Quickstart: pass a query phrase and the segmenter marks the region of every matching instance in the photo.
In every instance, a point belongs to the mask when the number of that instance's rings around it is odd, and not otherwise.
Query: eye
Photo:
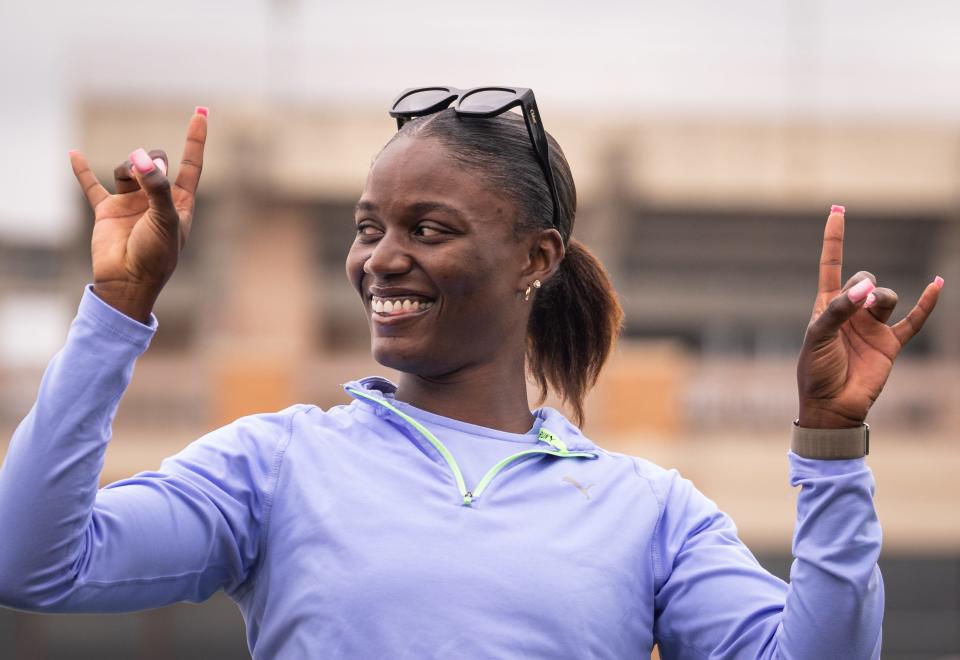
[[[438,237],[446,233],[441,229],[435,226],[423,224],[419,224],[414,230],[414,235],[419,237],[430,238]]]
[[[369,239],[374,238],[382,234],[382,230],[375,224],[369,221],[362,221],[357,223],[356,230],[358,238],[365,239]]]

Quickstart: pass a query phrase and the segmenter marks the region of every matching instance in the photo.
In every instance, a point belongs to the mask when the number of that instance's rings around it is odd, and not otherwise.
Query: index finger
[[[822,253],[820,258],[818,292],[822,294],[834,295],[841,290],[841,276],[843,256],[844,228],[844,216],[845,210],[843,206],[833,205],[824,230]]]
[[[204,107],[197,107],[196,111],[190,121],[187,131],[186,140],[178,174],[174,186],[190,195],[194,195],[197,189],[202,170],[205,142],[207,135],[207,122],[208,110]]]

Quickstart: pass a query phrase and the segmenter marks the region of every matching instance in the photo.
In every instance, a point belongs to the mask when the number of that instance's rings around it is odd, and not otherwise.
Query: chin
[[[457,359],[451,360],[443,360],[439,348],[435,345],[428,341],[410,342],[389,338],[374,338],[371,347],[371,353],[375,361],[382,366],[404,373],[429,378],[441,377],[458,371],[463,366]]]
[[[382,366],[399,371],[409,373],[421,373],[429,360],[429,350],[423,345],[418,346],[402,338],[394,338],[374,337],[371,342],[371,354],[375,361]]]

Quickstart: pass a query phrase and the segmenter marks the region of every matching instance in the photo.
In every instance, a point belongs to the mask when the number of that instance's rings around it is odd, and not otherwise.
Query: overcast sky
[[[399,89],[416,84],[439,83],[467,86],[495,83],[534,87],[545,114],[594,111],[641,116],[680,114],[696,117],[842,119],[959,122],[960,116],[960,2],[945,0],[911,3],[889,0],[777,0],[653,2],[633,0],[593,1],[398,2],[394,1],[310,2],[294,0],[235,0],[231,2],[103,0],[89,2],[1,0],[0,5],[0,149],[0,235],[53,241],[64,226],[73,182],[67,177],[37,174],[63,171],[64,153],[73,143],[77,99],[103,96],[126,98],[147,95],[190,103],[291,103],[379,110]]]

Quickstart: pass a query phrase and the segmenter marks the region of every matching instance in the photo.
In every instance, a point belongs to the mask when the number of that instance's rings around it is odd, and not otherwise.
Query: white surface
[[[0,137],[0,239],[38,243],[57,243],[68,239],[74,223],[70,222],[73,180],[67,160],[70,139],[69,126],[72,118],[68,82],[65,78],[65,56],[62,42],[58,38],[58,22],[26,3],[12,3],[5,0],[0,3]]]
[[[26,295],[17,294],[0,297],[0,366],[16,368],[44,366],[61,347],[65,339],[71,316],[69,307],[60,296]]]

